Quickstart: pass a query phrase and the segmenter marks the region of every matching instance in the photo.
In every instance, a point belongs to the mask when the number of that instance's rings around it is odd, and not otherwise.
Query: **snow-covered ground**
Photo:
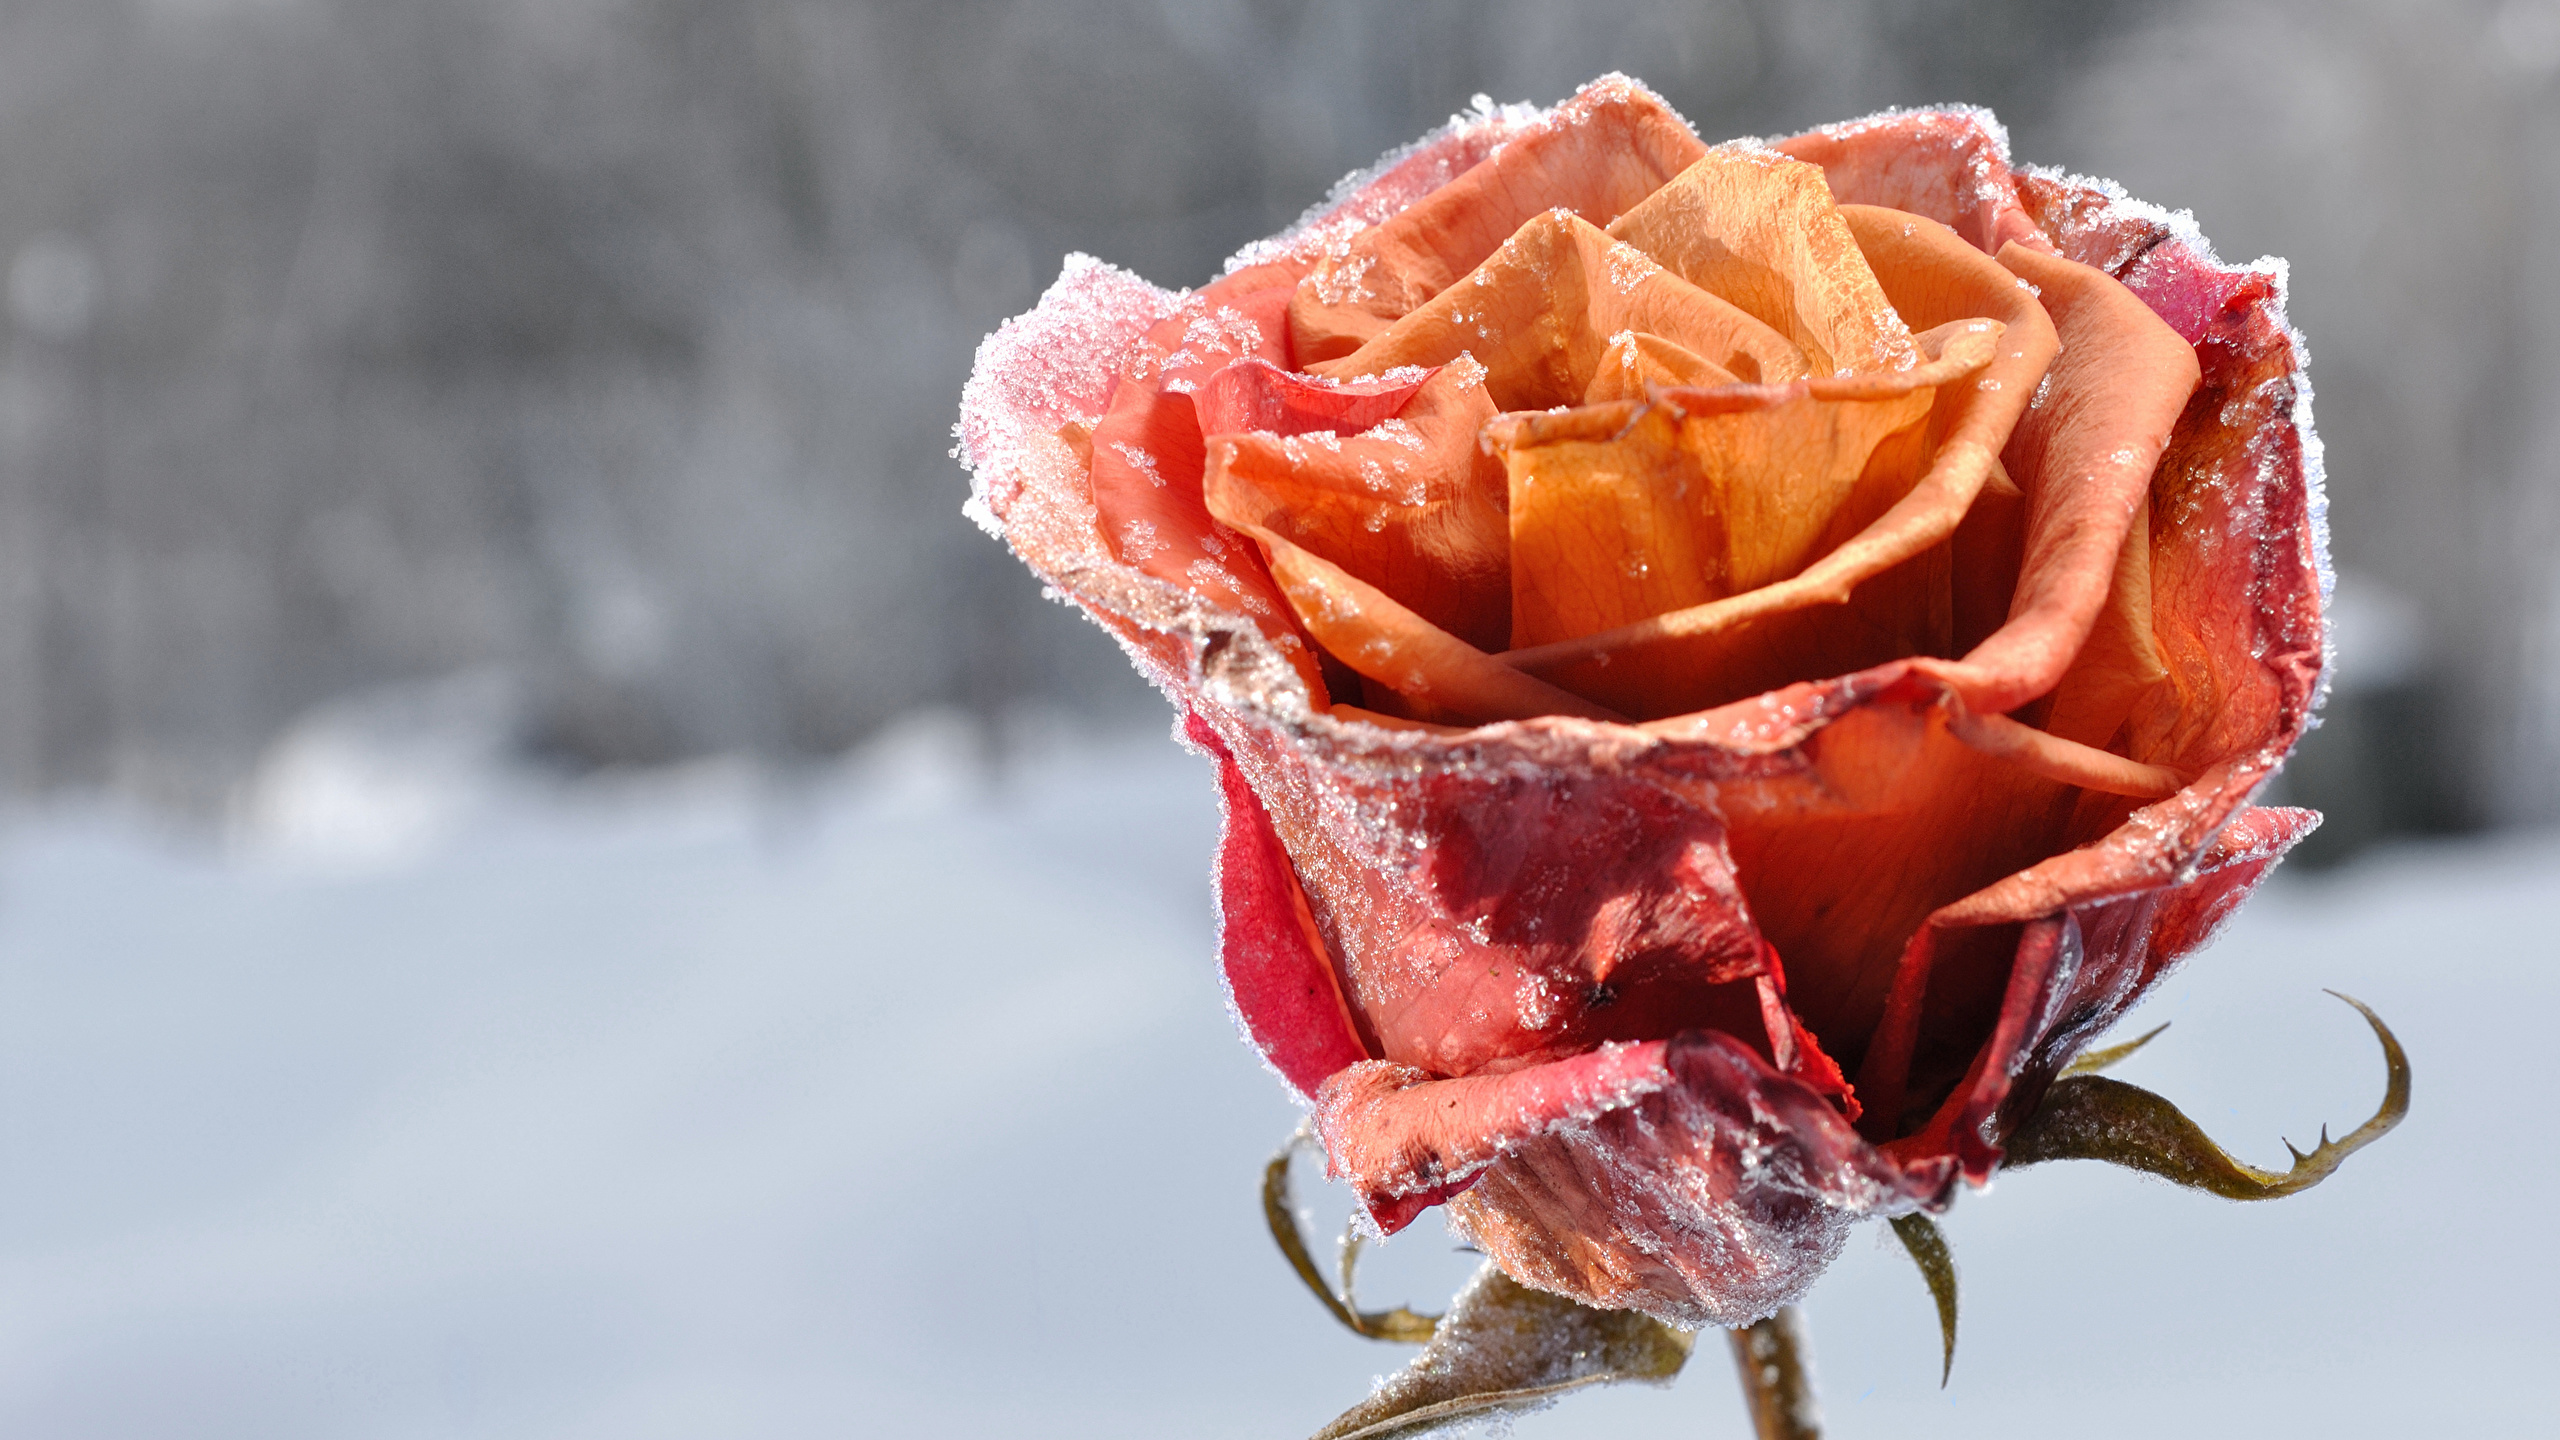
[[[1255,1203],[1259,1166],[1296,1114],[1230,1027],[1212,971],[1206,870],[1215,822],[1205,765],[1160,739],[1042,739],[990,775],[964,728],[921,721],[836,771],[783,784],[728,768],[576,787],[507,778],[467,746],[376,751],[318,732],[283,750],[224,845],[93,812],[17,815],[0,839],[0,1434],[16,1437],[381,1437],[1304,1436],[1405,1354],[1339,1333],[1272,1254]],[[2092,1166],[2027,1171],[1963,1200],[1950,1220],[1967,1306],[1953,1385],[1941,1392],[1926,1292],[1899,1251],[1858,1240],[1808,1304],[1834,1436],[2514,1434],[2548,1421],[2559,1162],[2543,1093],[2560,978],[2542,912],[2560,902],[2560,838],[2544,834],[2404,851],[2267,893],[2138,1019],[2176,1024],[2120,1074],[2168,1093],[2246,1158],[2364,1118],[2382,1084],[2372,1039],[2324,985],[2373,1002],[2415,1057],[2412,1119],[2318,1191],[2267,1206],[2234,1206]],[[1718,1346],[1673,1389],[1587,1393],[1519,1424],[1520,1437],[1745,1434]],[[1429,1221],[1388,1247],[1363,1290],[1434,1305],[1467,1267]]]

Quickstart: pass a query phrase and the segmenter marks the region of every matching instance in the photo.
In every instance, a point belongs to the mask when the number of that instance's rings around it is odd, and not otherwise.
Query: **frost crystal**
[[[1115,442],[1112,448],[1148,479],[1152,487],[1163,488],[1166,483],[1154,457],[1142,448],[1126,442]]]
[[[1134,352],[1144,331],[1171,312],[1178,297],[1126,271],[1084,254],[1069,254],[1056,281],[1032,311],[1006,322],[980,343],[954,431],[954,454],[972,471],[971,517],[997,534],[1024,477],[1043,468],[1040,447],[1065,424],[1095,420],[1103,410],[1123,360]]]
[[[1327,306],[1351,305],[1372,298],[1372,293],[1362,282],[1374,262],[1371,256],[1326,255],[1308,278],[1317,299]]]
[[[1426,449],[1426,441],[1409,423],[1399,418],[1390,418],[1371,429],[1365,434],[1420,454]]]
[[[1213,592],[1230,592],[1232,588],[1224,570],[1212,560],[1203,558],[1192,561],[1185,571],[1185,576],[1195,588]]]
[[[1662,273],[1662,267],[1642,251],[1622,241],[1613,241],[1606,253],[1607,278],[1618,294],[1628,295],[1653,276]]]
[[[1165,544],[1154,525],[1144,520],[1131,520],[1126,523],[1122,530],[1123,550],[1131,561],[1141,563],[1163,551]]]
[[[1186,328],[1182,343],[1183,349],[1205,355],[1218,354],[1239,357],[1257,353],[1264,342],[1260,329],[1252,319],[1231,307],[1222,306],[1212,313],[1194,318]]]

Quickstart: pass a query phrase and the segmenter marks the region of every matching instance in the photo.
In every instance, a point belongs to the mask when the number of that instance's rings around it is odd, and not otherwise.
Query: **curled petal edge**
[[[1347,1005],[1291,863],[1262,804],[1216,731],[1193,713],[1185,717],[1183,736],[1209,756],[1217,769],[1223,824],[1217,860],[1218,931],[1222,976],[1237,1023],[1267,1061],[1300,1096],[1312,1098],[1324,1079],[1366,1059],[1368,1054]]]
[[[1615,1046],[1499,1075],[1440,1080],[1412,1067],[1371,1060],[1327,1080],[1315,1118],[1334,1176],[1349,1183],[1372,1223],[1391,1233],[1431,1205],[1458,1199],[1458,1223],[1515,1279],[1595,1306],[1638,1309],[1674,1325],[1744,1325],[1775,1311],[1829,1261],[1851,1220],[1944,1207],[1959,1171],[1943,1157],[1900,1162],[1865,1141],[1824,1095],[1776,1071],[1746,1044],[1718,1031],[1689,1031],[1670,1040]]]

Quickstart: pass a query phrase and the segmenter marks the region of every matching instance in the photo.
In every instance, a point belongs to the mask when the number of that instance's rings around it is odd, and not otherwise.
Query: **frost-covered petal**
[[[1716,148],[1608,226],[1609,237],[1630,244],[1702,290],[1728,301],[1794,342],[1815,377],[1907,368],[1916,361],[1909,328],[1890,302],[1841,216],[1820,169],[1752,144]]]
[[[2009,164],[2007,133],[1987,110],[1966,109],[1897,111],[1827,126],[1777,143],[1781,153],[1822,166],[1833,194],[1843,204],[1875,205],[1925,216],[1949,227],[1987,255],[2014,241],[2041,248],[2046,242],[2018,200]]]
[[[2022,875],[1938,913],[1916,935],[1860,1083],[1877,1116],[1900,1113],[1914,1050],[1965,1067],[1964,1077],[1925,1122],[1910,1122],[1913,1133],[1888,1148],[1908,1156],[1954,1154],[1978,1183],[1999,1161],[1998,1139],[2030,1112],[2048,1084],[2093,1038],[2103,1033],[2178,961],[2200,948],[2286,851],[2318,824],[2312,811],[2256,807],[2240,813],[2179,883],[2111,898],[2093,892],[2111,878],[2121,885],[2126,877],[2093,866],[2079,895],[2037,894]],[[1971,1029],[1949,1026],[1943,1007],[1928,1018],[1937,1033],[1924,1033],[1921,997],[1933,987],[1932,965],[1954,948],[2015,935],[2016,961],[2008,968],[1990,1039],[1976,1042]],[[2118,846],[2118,865],[2132,858]]]
[[[1231,1002],[1248,1038],[1301,1096],[1312,1097],[1326,1078],[1366,1059],[1368,1052],[1344,999],[1293,868],[1262,805],[1212,729],[1190,715],[1185,720],[1185,736],[1209,754],[1217,768],[1223,823],[1216,868],[1221,968]]]
[[[1944,553],[1925,559],[1956,535],[1999,472],[1997,460],[2056,350],[2055,334],[2040,305],[2003,268],[1935,224],[1915,217],[1844,206],[1841,216],[1897,310],[1935,336],[1933,356],[1974,328],[1995,339],[1986,368],[1963,383],[1937,385],[1928,427],[1903,447],[1918,464],[1857,477],[1857,502],[1814,513],[1815,526],[1744,526],[1757,555],[1725,596],[1659,612],[1632,624],[1509,655],[1511,662],[1564,683],[1624,684],[1604,671],[1648,670],[1681,677],[1727,677],[1722,685],[1692,683],[1636,713],[1676,713],[1800,679],[1844,673],[1912,653],[1944,653],[1950,638],[1936,631],[1966,618],[1965,597],[1949,588],[1974,577],[1948,575]],[[1867,396],[1879,382],[1827,379],[1808,386],[1806,400]],[[1801,507],[1804,487],[1763,483],[1760,487],[1790,507]],[[2007,586],[1974,608],[2008,604]]]
[[[1369,1218],[1382,1232],[1393,1234],[1426,1208],[1459,1194],[1499,1158],[1561,1126],[1586,1126],[1674,1083],[1664,1063],[1665,1041],[1605,1046],[1573,1057],[1498,1073],[1440,1080],[1421,1068],[1379,1060],[1353,1065],[1330,1076],[1318,1096],[1316,1116],[1331,1175],[1350,1184]]]
[[[1202,498],[1204,443],[1193,394],[1216,374],[1242,359],[1287,360],[1280,318],[1303,264],[1277,262],[1234,273],[1176,303],[1172,313],[1152,327],[1127,361],[1107,406],[1082,443],[1090,455],[1089,490],[1099,536],[1116,560],[1129,568],[1256,617],[1272,637],[1300,640],[1293,656],[1312,689],[1322,688],[1313,654],[1305,650],[1278,591],[1249,546],[1223,542]]]
[[[1728,1035],[1702,1031],[1676,1037],[1661,1049],[1661,1080],[1585,1122],[1555,1125],[1512,1147],[1449,1206],[1455,1223],[1508,1273],[1523,1282],[1605,1308],[1634,1308],[1683,1327],[1749,1325],[1798,1296],[1836,1255],[1852,1222],[1943,1203],[1956,1174],[1947,1162],[1898,1163],[1864,1142],[1828,1101],[1772,1070],[1746,1046]]]
[[[1478,447],[1477,431],[1496,413],[1482,386],[1456,367],[1443,367],[1406,382],[1349,382],[1340,389],[1304,379],[1261,378],[1269,367],[1237,366],[1219,376],[1214,394],[1221,399],[1249,384],[1259,389],[1265,414],[1210,417],[1206,503],[1218,520],[1268,544],[1284,541],[1360,578],[1431,624],[1481,647],[1499,648],[1509,629],[1510,544],[1503,513],[1503,467]],[[1334,639],[1320,636],[1335,655],[1349,653]]]
[[[1339,359],[1473,270],[1534,215],[1561,208],[1604,226],[1693,162],[1705,148],[1657,96],[1624,76],[1604,76],[1517,132],[1484,162],[1390,219],[1327,244],[1289,305],[1287,325],[1301,363]]]
[[[1503,410],[1542,409],[1581,400],[1598,374],[1603,354],[1619,335],[1639,331],[1663,334],[1734,375],[1775,384],[1808,374],[1806,357],[1785,335],[1723,298],[1703,289],[1569,211],[1558,209],[1533,215],[1464,278],[1408,312],[1348,355],[1308,366],[1317,374],[1345,379],[1391,372],[1400,367],[1466,363],[1481,370],[1485,390]]]

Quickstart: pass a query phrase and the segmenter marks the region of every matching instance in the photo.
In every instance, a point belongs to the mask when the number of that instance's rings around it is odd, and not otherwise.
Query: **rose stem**
[[[1757,1324],[1728,1332],[1746,1401],[1759,1440],[1819,1440],[1819,1416],[1806,1357],[1807,1348],[1802,1317],[1796,1306],[1789,1305]]]

